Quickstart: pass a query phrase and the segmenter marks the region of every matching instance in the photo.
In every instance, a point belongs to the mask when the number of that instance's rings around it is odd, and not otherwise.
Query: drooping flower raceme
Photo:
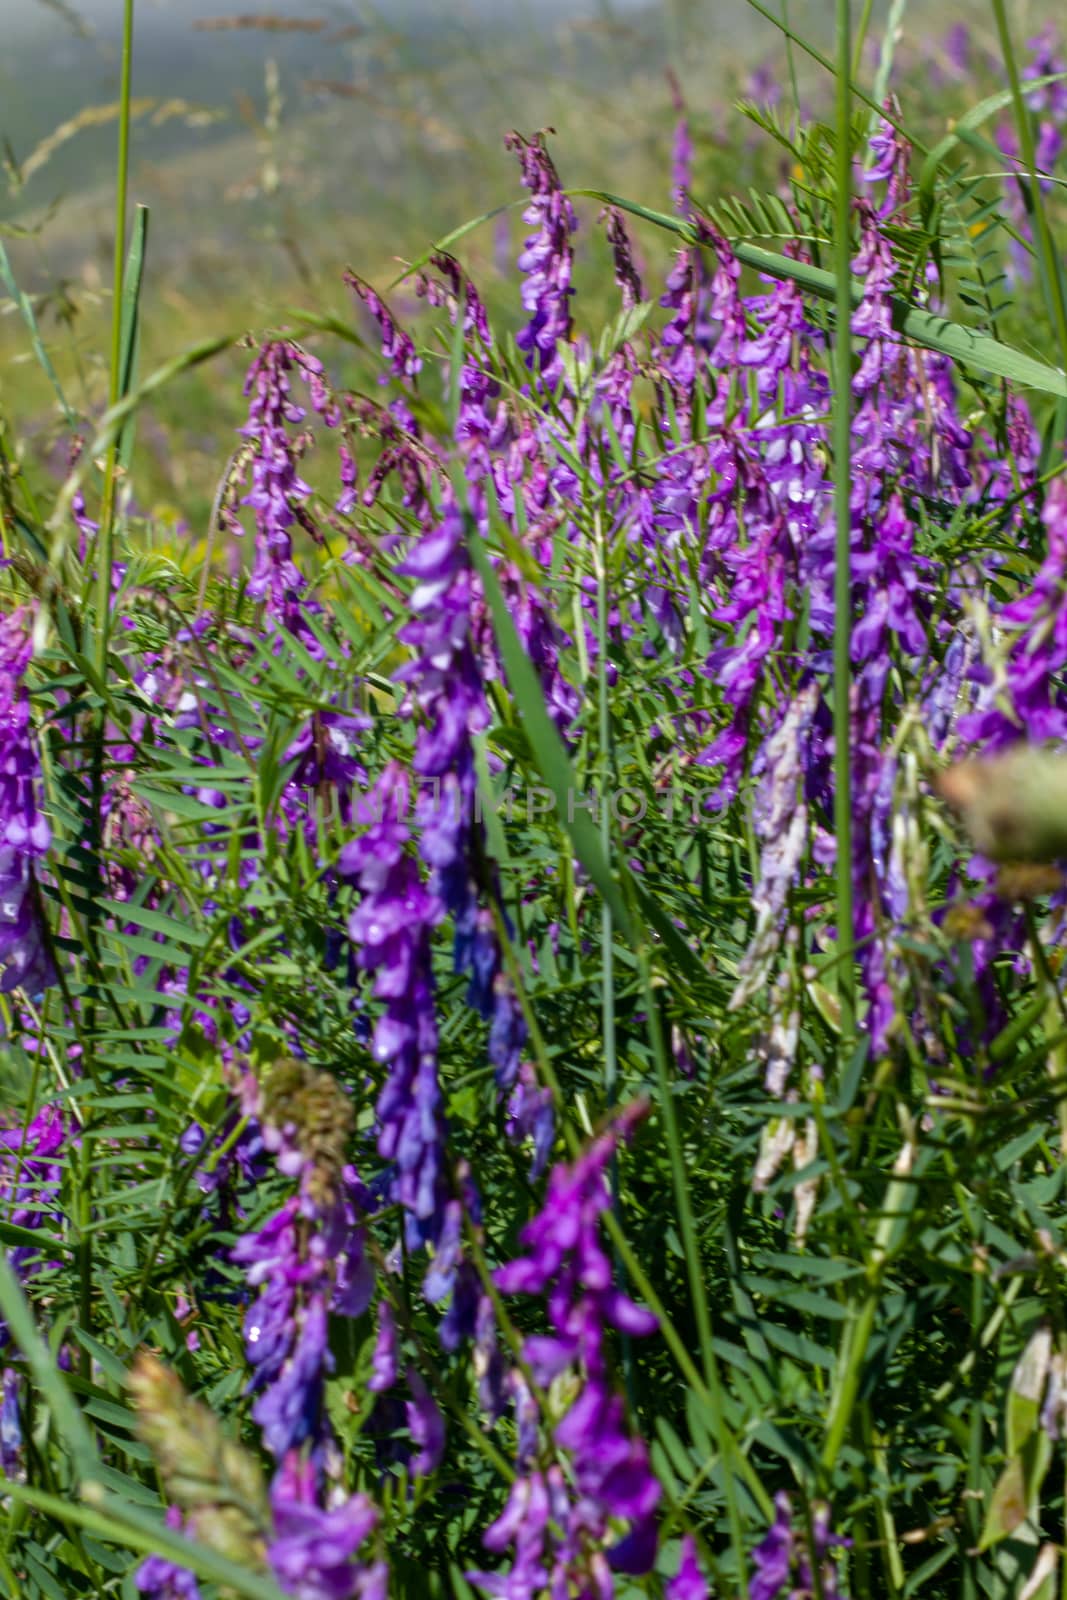
[[[280,1587],[295,1600],[388,1600],[388,1568],[381,1559],[361,1560],[359,1551],[378,1523],[378,1512],[365,1495],[342,1496],[328,1508],[320,1506],[315,1473],[310,1462],[291,1452],[272,1483],[270,1498],[275,1531],[266,1553]]]
[[[375,1283],[357,1214],[357,1204],[365,1192],[343,1158],[352,1110],[334,1078],[296,1062],[280,1063],[265,1081],[261,1117],[265,1141],[278,1152],[279,1167],[300,1180],[300,1189],[256,1231],[237,1240],[231,1259],[246,1268],[250,1287],[260,1290],[245,1316],[245,1350],[253,1371],[250,1387],[258,1395],[252,1410],[268,1448],[278,1461],[305,1443],[314,1450],[324,1442],[327,1427],[322,1407],[323,1383],[332,1363],[327,1344],[327,1315],[358,1316],[367,1308]]]
[[[775,1520],[752,1556],[757,1570],[749,1583],[750,1600],[806,1600],[816,1593],[813,1569],[818,1568],[821,1592],[825,1600],[839,1600],[840,1592],[831,1552],[833,1546],[848,1543],[830,1533],[827,1507],[820,1505],[813,1506],[811,1517],[813,1550],[804,1530],[796,1528],[791,1498],[783,1491],[775,1496]]]
[[[571,329],[570,300],[574,292],[571,283],[573,264],[571,237],[578,226],[572,203],[564,193],[542,134],[526,139],[514,132],[504,142],[519,155],[523,183],[532,195],[523,219],[536,230],[526,240],[518,264],[524,275],[522,298],[530,319],[517,336],[516,343],[525,352],[528,366],[550,387],[558,382],[563,370],[558,351],[559,342],[568,339]]]
[[[32,652],[28,616],[20,610],[0,618],[0,964],[0,994],[20,988],[34,998],[55,981],[54,967],[45,940],[35,889],[34,865],[45,857],[51,841],[51,828],[38,806],[39,766],[33,740],[30,706],[24,679]]]
[[[657,1320],[614,1286],[612,1266],[599,1240],[599,1219],[610,1203],[605,1173],[619,1140],[646,1111],[640,1101],[627,1108],[572,1167],[559,1165],[551,1172],[543,1208],[521,1233],[527,1253],[496,1270],[496,1282],[502,1293],[545,1295],[550,1333],[528,1335],[522,1351],[538,1383],[547,1388],[569,1375],[578,1392],[550,1432],[550,1443],[570,1460],[573,1490],[557,1464],[541,1465],[525,1458],[502,1517],[488,1530],[484,1542],[490,1550],[514,1549],[510,1574],[473,1573],[470,1578],[488,1593],[514,1599],[543,1587],[562,1594],[570,1581],[585,1595],[611,1594],[611,1569],[637,1573],[650,1569],[656,1550],[655,1512],[660,1493],[643,1440],[627,1428],[624,1402],[611,1383],[604,1340],[609,1327],[634,1336],[654,1332]]]

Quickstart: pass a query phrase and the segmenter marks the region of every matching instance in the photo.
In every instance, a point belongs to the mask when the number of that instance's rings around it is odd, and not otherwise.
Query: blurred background
[[[284,0],[260,13],[243,0],[136,0],[131,198],[151,207],[141,375],[196,338],[277,324],[294,305],[352,318],[340,277],[347,264],[383,289],[436,239],[481,213],[496,212],[456,247],[489,301],[519,313],[515,259],[522,236],[522,191],[502,138],[509,129],[555,128],[552,152],[566,184],[610,189],[670,211],[672,133],[683,103],[698,147],[697,172],[708,193],[774,185],[780,151],[732,106],[747,95],[769,110],[797,94],[818,115],[827,77],[803,51],[789,61],[781,30],[744,0],[385,0]],[[80,414],[100,414],[105,386],[122,0],[0,0],[0,233],[20,288],[31,296],[51,352]],[[141,488],[162,515],[202,520],[241,417],[239,354],[182,379],[143,419],[139,440]],[[994,45],[987,7],[954,3],[951,17],[927,0],[914,0],[897,53],[923,65],[903,78],[912,102],[905,111],[944,123],[954,74],[950,24],[969,19],[974,52]],[[0,411],[45,459],[67,448],[15,308],[0,289]],[[833,51],[833,0],[760,0],[819,49]],[[874,0],[864,73],[872,81],[890,0]],[[1050,13],[1014,8],[1020,37]],[[653,267],[667,246],[642,233],[638,244]]]

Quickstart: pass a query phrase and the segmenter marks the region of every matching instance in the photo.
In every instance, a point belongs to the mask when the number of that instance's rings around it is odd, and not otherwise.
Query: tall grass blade
[[[120,397],[128,395],[133,388],[140,342],[141,312],[141,299],[148,231],[149,211],[147,206],[138,205],[136,209],[123,289],[120,338]],[[124,472],[128,472],[132,456],[137,413],[130,413],[117,439],[118,464]]]

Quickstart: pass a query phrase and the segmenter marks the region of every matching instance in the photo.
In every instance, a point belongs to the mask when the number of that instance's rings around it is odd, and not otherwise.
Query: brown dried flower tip
[[[945,933],[954,941],[972,942],[979,939],[992,937],[993,929],[981,909],[973,903],[961,901],[950,907],[946,913],[943,925]]]
[[[1064,876],[1062,870],[1053,865],[1041,863],[1018,863],[1001,866],[996,877],[996,893],[1000,899],[1009,902],[1035,900],[1051,894],[1064,886]]]
[[[302,1173],[305,1190],[316,1203],[327,1204],[337,1193],[346,1159],[353,1119],[351,1103],[338,1081],[328,1072],[317,1070],[304,1062],[288,1059],[277,1062],[264,1077],[262,1088],[262,1116],[267,1146],[278,1150],[280,1166]]]

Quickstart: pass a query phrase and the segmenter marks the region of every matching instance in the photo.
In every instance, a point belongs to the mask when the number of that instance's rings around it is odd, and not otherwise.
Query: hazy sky
[[[364,0],[270,0],[261,9],[281,15],[327,17],[341,21],[359,21],[376,15],[381,22],[404,22],[416,17],[503,16],[501,0],[379,0],[379,4],[369,4]],[[60,14],[65,9],[110,32],[120,26],[123,8],[122,0],[0,0],[0,21],[6,28],[18,23],[24,27],[62,29],[65,25]],[[577,16],[632,10],[644,0],[515,0],[502,0],[517,20],[528,23],[568,16]],[[249,9],[242,0],[137,0],[136,20],[147,27],[162,18],[172,23],[206,16],[234,14]]]

